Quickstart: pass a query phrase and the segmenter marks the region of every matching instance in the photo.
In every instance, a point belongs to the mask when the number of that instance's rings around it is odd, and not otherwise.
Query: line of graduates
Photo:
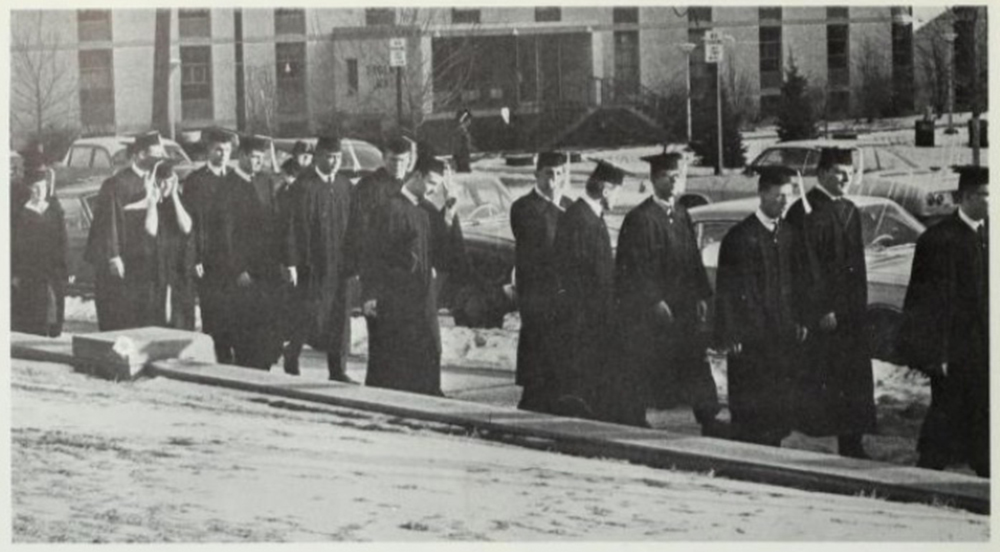
[[[646,409],[690,405],[706,436],[724,433],[715,418],[720,408],[706,354],[709,345],[726,352],[731,439],[777,447],[794,429],[811,436],[836,436],[840,455],[868,459],[862,436],[876,431],[873,376],[866,328],[867,278],[860,212],[845,195],[854,171],[851,149],[826,148],[820,154],[817,186],[796,199],[797,175],[782,168],[762,171],[758,183],[760,208],[729,230],[719,247],[713,332],[705,325],[711,291],[690,218],[673,199],[685,190],[685,170],[679,152],[646,157],[655,194],[625,215],[614,254],[604,217],[625,174],[614,166],[600,161],[586,184],[585,194],[573,204],[561,199],[566,159],[558,152],[538,155],[535,189],[513,204],[511,222],[516,241],[516,283],[522,322],[516,381],[525,388],[519,408],[646,427]],[[931,374],[933,403],[921,435],[919,466],[941,469],[954,461],[968,461],[980,475],[988,475],[988,253],[985,243],[986,169],[962,171],[959,211],[951,219],[927,231],[918,244],[899,349],[911,365]]]
[[[414,160],[411,142],[400,136],[387,142],[384,167],[355,185],[339,172],[342,146],[338,137],[319,137],[313,149],[300,142],[276,176],[262,170],[272,144],[258,136],[238,136],[236,164],[229,163],[237,137],[219,128],[202,131],[208,157],[206,164],[178,183],[165,162],[159,134],[138,136],[133,146],[133,164],[104,182],[96,203],[86,257],[97,270],[96,302],[101,331],[153,325],[193,329],[195,295],[201,307],[202,330],[213,338],[218,362],[267,370],[282,357],[285,372],[297,375],[304,343],[326,352],[330,380],[351,382],[345,371],[350,342],[348,281],[358,275],[369,326],[370,358],[366,384],[440,395],[440,343],[434,282],[436,270],[449,270],[464,263],[461,231],[451,198],[441,210],[426,199],[443,187],[446,165],[424,146]],[[169,182],[159,194],[155,182]]]

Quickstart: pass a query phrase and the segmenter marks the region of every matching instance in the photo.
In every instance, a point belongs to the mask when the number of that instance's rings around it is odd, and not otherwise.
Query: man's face
[[[250,152],[241,154],[240,159],[240,165],[242,170],[252,175],[255,175],[263,169],[265,155],[265,151],[254,150]]]
[[[604,203],[605,203],[606,209],[610,210],[614,208],[617,203],[617,199],[622,186],[618,185],[606,184],[602,191]]]
[[[536,181],[538,186],[541,191],[554,197],[556,194],[560,193],[565,185],[565,175],[566,167],[561,165],[560,166],[548,167],[536,171]]]
[[[327,150],[317,150],[313,158],[313,162],[320,171],[325,174],[331,174],[339,170],[341,164],[342,156],[341,152],[335,152]]]
[[[209,164],[215,167],[221,167],[226,165],[230,160],[232,152],[232,146],[231,142],[211,143],[208,153],[208,160]]]
[[[837,196],[844,195],[852,177],[853,167],[847,164],[835,164],[827,169],[818,171],[818,183],[832,195]]]
[[[310,153],[301,153],[296,156],[297,162],[301,168],[307,167],[311,164],[313,155]]]
[[[444,177],[442,174],[435,172],[430,172],[421,178],[423,185],[422,193],[426,198],[440,193],[444,183]]]
[[[976,221],[983,220],[988,218],[989,201],[988,202],[989,194],[988,185],[982,185],[962,191],[961,207],[965,214],[970,218]]]
[[[158,161],[167,157],[164,147],[159,144],[155,144],[148,147],[143,151],[139,152],[136,159],[136,164],[142,169],[147,171],[152,170]]]
[[[772,219],[777,219],[783,217],[788,207],[794,199],[794,186],[790,183],[788,184],[770,186],[759,192],[761,211],[768,217]]]
[[[31,200],[37,202],[46,199],[48,192],[48,185],[47,181],[43,179],[32,183],[29,186],[30,196]]]
[[[654,190],[657,196],[663,200],[668,200],[675,196],[682,194],[686,188],[686,180],[681,169],[671,169],[661,170],[651,175],[651,179]]]
[[[385,157],[385,165],[387,170],[394,178],[399,179],[403,178],[409,166],[411,157],[409,152],[401,153],[396,153],[388,152]]]

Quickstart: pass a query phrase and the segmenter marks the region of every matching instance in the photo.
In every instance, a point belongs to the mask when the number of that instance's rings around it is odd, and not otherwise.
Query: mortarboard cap
[[[294,156],[289,158],[284,162],[282,164],[280,168],[282,173],[292,176],[297,176],[301,172],[302,168]]]
[[[403,155],[409,153],[411,148],[411,142],[401,135],[397,135],[388,140],[385,145],[385,151],[395,155]]]
[[[204,144],[229,143],[233,142],[233,133],[217,127],[210,127],[202,130],[201,139]]]
[[[590,177],[593,180],[605,182],[615,185],[621,185],[624,179],[625,173],[622,169],[608,162],[599,159],[595,168]]]
[[[417,159],[415,165],[416,170],[424,174],[432,173],[444,174],[445,170],[445,166],[444,162],[436,157],[434,148],[426,143],[418,143]]]
[[[269,140],[264,137],[252,135],[245,135],[239,138],[239,150],[243,153],[249,153],[255,151],[266,151],[270,148]]]
[[[824,170],[836,165],[846,165],[853,166],[853,149],[847,148],[829,147],[825,147],[820,149],[820,154],[818,164],[818,170]]]
[[[683,157],[682,153],[676,152],[665,152],[654,155],[642,157],[641,160],[650,164],[650,172],[655,173],[666,170],[675,170],[680,167]]]
[[[552,167],[560,166],[566,164],[567,160],[567,156],[563,153],[554,151],[546,151],[538,154],[536,162],[536,170],[539,171]]]
[[[760,167],[755,170],[759,174],[758,187],[758,191],[762,191],[773,186],[779,186],[787,184],[795,184],[796,173],[787,167],[775,166],[768,167]]]
[[[319,136],[315,147],[315,151],[340,152],[341,150],[341,138],[336,135]]]
[[[148,150],[150,147],[163,145],[160,133],[157,131],[153,131],[135,136],[134,140],[130,149],[130,154],[134,155],[139,152]]]
[[[988,167],[977,166],[973,165],[963,165],[959,166],[953,166],[952,169],[959,174],[958,190],[960,190],[989,184],[989,171]]]
[[[309,143],[303,140],[298,140],[294,145],[291,151],[291,156],[297,156],[303,154],[309,154],[313,153],[313,146]]]

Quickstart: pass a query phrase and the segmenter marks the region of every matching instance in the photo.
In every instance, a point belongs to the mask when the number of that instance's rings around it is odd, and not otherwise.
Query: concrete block
[[[73,363],[83,370],[105,378],[114,380],[133,379],[142,373],[147,363],[170,359],[179,359],[203,362],[215,362],[213,340],[205,334],[159,327],[145,327],[124,330],[74,336],[72,341]]]

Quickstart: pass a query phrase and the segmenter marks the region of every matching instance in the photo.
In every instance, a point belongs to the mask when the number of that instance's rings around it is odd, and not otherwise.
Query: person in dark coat
[[[645,407],[670,408],[680,404],[691,405],[696,419],[707,435],[717,430],[715,417],[720,411],[715,383],[706,357],[707,339],[701,330],[706,321],[707,305],[711,290],[689,215],[684,207],[676,203],[675,197],[683,193],[685,183],[685,167],[680,153],[664,153],[644,158],[649,164],[654,194],[627,214],[620,230],[616,258],[616,289],[620,311],[621,329],[619,369],[626,373],[622,377],[632,382],[632,398],[625,407],[632,409],[628,417],[637,425],[645,424]]]
[[[729,230],[721,242],[716,285],[715,337],[722,350],[727,350],[728,404],[731,415],[731,436],[738,440],[777,447],[790,432],[795,413],[793,408],[794,374],[801,359],[800,348],[807,335],[805,327],[799,323],[794,282],[797,259],[797,232],[781,220],[794,198],[794,172],[779,167],[762,171],[758,183],[760,209]]]
[[[303,171],[294,184],[291,213],[285,232],[284,261],[287,280],[298,289],[300,300],[308,305],[307,316],[299,319],[291,340],[285,348],[286,371],[297,371],[299,355],[305,342],[314,336],[313,342],[326,351],[329,380],[353,383],[346,373],[346,361],[350,346],[350,329],[347,299],[347,282],[352,272],[346,238],[350,211],[351,181],[337,171],[341,164],[341,142],[339,137],[325,136],[318,139],[311,167]]]
[[[303,140],[298,140],[294,145],[291,154],[293,159],[294,159],[299,171],[303,170],[311,166],[314,153],[314,147],[309,143]]]
[[[217,362],[227,364],[234,363],[234,337],[225,319],[226,290],[232,276],[227,267],[234,254],[231,241],[233,234],[232,217],[223,196],[229,172],[228,164],[232,153],[234,136],[220,129],[203,130],[202,136],[208,156],[206,164],[188,175],[182,183],[182,197],[192,219],[192,233],[195,246],[195,272],[198,279],[197,290],[201,316],[202,331],[213,338]]]
[[[21,186],[25,187],[27,199],[15,208],[11,226],[11,327],[13,331],[52,337],[61,335],[65,311],[65,298],[67,279],[67,235],[63,211],[57,198],[50,195],[50,171],[30,170],[23,175]]]
[[[557,397],[554,410],[563,415],[593,418],[613,422],[619,421],[614,414],[621,399],[615,392],[617,375],[612,354],[616,336],[614,280],[614,257],[610,234],[604,219],[605,212],[611,207],[624,178],[622,169],[600,160],[585,185],[585,193],[570,206],[558,222],[554,244],[554,261],[559,287],[555,341],[559,347],[556,372],[554,376]]]
[[[818,185],[792,206],[787,216],[787,221],[799,231],[804,265],[800,273],[803,321],[811,334],[805,345],[805,359],[799,367],[798,403],[795,429],[812,436],[838,435],[838,453],[848,457],[867,458],[862,442],[862,434],[874,432],[876,425],[872,369],[866,330],[867,275],[860,213],[855,205],[843,196],[852,174],[852,149],[825,148],[821,152],[818,167]]]
[[[227,208],[234,218],[232,239],[235,256],[231,275],[237,276],[228,282],[227,323],[235,332],[234,343],[235,364],[268,371],[280,353],[280,345],[277,322],[277,294],[281,276],[281,266],[279,257],[281,240],[275,192],[271,175],[263,173],[264,160],[271,146],[266,139],[256,136],[240,137],[238,163],[229,174],[223,194]]]
[[[292,375],[299,375],[298,357],[288,346],[296,337],[301,328],[309,329],[309,306],[304,296],[289,280],[287,271],[283,271],[282,280],[278,287],[276,295],[278,317],[276,329],[281,346],[281,353],[284,359],[283,366],[285,373]],[[279,242],[279,262],[284,260],[283,252],[294,206],[294,201],[298,194],[296,183],[305,169],[293,157],[286,160],[281,166],[280,180],[274,198],[278,224]],[[300,343],[304,343],[309,335],[302,335]]]
[[[173,170],[174,163],[166,161],[156,166],[156,181],[159,189],[157,207],[157,227],[155,242],[157,268],[155,293],[156,299],[156,309],[155,316],[157,325],[185,330],[194,330],[195,296],[194,284],[195,276],[195,244],[192,234],[193,221],[182,200],[177,176]]]
[[[990,477],[989,380],[989,318],[988,167],[956,167],[960,172],[958,212],[930,228],[918,239],[910,280],[904,305],[904,321],[899,338],[899,350],[910,366],[930,375],[932,400],[922,427],[918,445],[919,467],[941,470],[953,463],[968,463],[979,476]]]
[[[414,171],[408,175],[401,189],[384,204],[375,219],[370,251],[371,262],[364,264],[363,309],[366,317],[375,319],[377,323],[369,326],[375,331],[369,338],[370,348],[365,385],[443,397],[440,384],[441,341],[434,281],[436,271],[449,271],[462,246],[461,230],[452,201],[445,190],[445,207],[440,210],[426,198],[443,186],[445,166],[429,148],[422,148]]]
[[[521,319],[517,354],[516,383],[524,388],[518,408],[540,412],[553,412],[557,397],[555,375],[558,369],[557,347],[551,331],[554,327],[555,301],[558,290],[558,283],[554,263],[554,242],[558,221],[572,202],[562,195],[566,185],[566,155],[556,152],[539,153],[536,163],[536,185],[533,190],[516,200],[511,207],[510,222],[515,240],[515,279],[517,303]]]
[[[456,115],[456,125],[452,140],[452,148],[453,158],[455,162],[456,172],[463,173],[471,172],[471,153],[473,148],[473,144],[470,129],[472,121],[472,113],[467,109],[462,109]]]
[[[150,231],[150,220],[156,218],[157,190],[153,172],[157,163],[166,158],[165,151],[158,133],[154,132],[136,137],[131,147],[132,164],[104,181],[97,197],[84,259],[95,267],[95,299],[99,329],[103,331],[140,327],[155,324],[156,300],[155,290],[157,265],[155,256],[154,231]]]

